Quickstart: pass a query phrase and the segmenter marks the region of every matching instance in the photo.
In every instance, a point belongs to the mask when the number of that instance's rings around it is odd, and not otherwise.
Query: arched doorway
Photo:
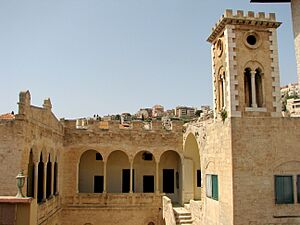
[[[183,197],[184,202],[189,202],[189,200],[194,199],[200,200],[201,198],[201,188],[202,184],[201,179],[201,167],[199,150],[196,138],[195,137],[191,132],[187,137],[185,142],[184,149],[184,183],[184,194],[183,192],[184,199]]]
[[[130,190],[130,166],[129,159],[126,153],[122,151],[118,150],[113,152],[109,155],[107,162],[107,192],[110,193],[128,193]]]
[[[103,184],[104,180],[104,165],[102,155],[98,152],[94,150],[89,150],[85,152],[81,155],[81,156],[79,164],[79,192],[82,193],[102,193],[104,188]]]
[[[140,193],[154,193],[155,191],[155,183],[156,165],[154,157],[151,152],[145,151],[144,151],[137,153],[135,157],[133,162],[134,176],[135,192]]]
[[[170,150],[165,152],[161,155],[159,164],[160,184],[160,192],[164,193],[171,199],[173,203],[180,203],[182,187],[181,183],[182,175],[182,171],[181,160],[179,155],[176,151]]]

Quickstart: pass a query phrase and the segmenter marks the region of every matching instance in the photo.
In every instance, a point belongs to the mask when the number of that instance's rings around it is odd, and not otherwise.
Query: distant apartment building
[[[191,118],[195,116],[195,108],[191,107],[183,106],[177,106],[175,111],[176,113],[176,117],[181,118]]]
[[[292,99],[287,99],[286,108],[286,109],[290,114],[291,117],[300,117],[300,99],[290,98]]]
[[[152,116],[152,108],[142,108],[136,113],[136,117],[139,119],[143,119],[144,117],[144,119],[151,118]]]
[[[300,92],[299,89],[298,83],[291,83],[282,87],[281,88],[281,95],[282,97],[287,96],[293,96],[297,95],[295,96],[299,95]]]
[[[164,113],[164,107],[161,105],[154,105],[152,108],[152,117],[162,117]]]

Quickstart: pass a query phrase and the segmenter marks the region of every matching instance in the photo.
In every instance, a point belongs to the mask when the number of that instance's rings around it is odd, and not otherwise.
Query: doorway
[[[103,176],[94,176],[94,193],[102,193],[103,191]]]
[[[163,169],[163,192],[166,193],[174,193],[174,169]]]
[[[154,176],[145,175],[144,177],[143,175],[143,193],[154,193]]]
[[[130,191],[130,169],[123,169],[122,172],[122,193],[129,193]],[[133,169],[132,174],[133,176],[132,181],[133,193],[134,191],[134,171]]]

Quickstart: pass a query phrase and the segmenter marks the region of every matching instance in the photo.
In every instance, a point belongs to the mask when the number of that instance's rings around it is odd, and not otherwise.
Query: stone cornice
[[[256,14],[254,12],[250,11],[245,14],[247,15],[244,15],[244,11],[240,10],[239,10],[235,13],[234,14],[232,10],[226,10],[224,14],[221,18],[212,29],[212,32],[208,38],[207,41],[212,43],[222,31],[225,27],[225,26],[229,24],[232,25],[243,25],[258,26],[270,28],[278,28],[281,24],[281,22],[276,22],[276,18],[274,13],[265,14],[264,12],[260,12]]]

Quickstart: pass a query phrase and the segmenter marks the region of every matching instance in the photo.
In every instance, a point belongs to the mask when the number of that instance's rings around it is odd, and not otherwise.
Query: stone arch
[[[104,172],[104,167],[103,158],[101,154],[97,151],[95,150],[88,150],[81,154],[79,164],[79,192],[82,193],[96,193],[103,192]]]
[[[249,61],[245,64],[244,75],[244,87],[245,103],[246,107],[263,107],[265,102],[264,97],[264,86],[263,67],[259,62],[255,61]]]
[[[140,193],[153,193],[155,190],[155,183],[156,165],[155,158],[153,154],[149,151],[141,151],[135,154],[133,161],[134,177],[134,191]]]
[[[182,162],[179,153],[173,150],[166,150],[168,151],[164,151],[160,157],[159,163],[160,185],[160,192],[164,193],[173,201],[171,202],[179,203],[181,202],[182,182]]]
[[[201,199],[201,190],[202,184],[201,177],[201,165],[200,152],[196,137],[193,133],[189,133],[186,138],[184,145],[184,176],[184,202],[189,202],[189,200],[193,199],[197,199],[197,200]]]
[[[294,174],[299,173],[300,169],[300,161],[294,160],[292,161],[285,161],[277,163],[273,168],[273,173],[277,175],[288,174]]]
[[[128,180],[128,176],[126,180],[124,176],[124,173],[130,171],[130,163],[128,155],[123,151],[119,150],[114,150],[116,151],[111,152],[108,157],[107,160],[107,192],[112,193],[116,193],[129,192],[128,189],[128,184],[129,186]]]
[[[34,197],[34,185],[35,171],[34,158],[33,153],[33,149],[30,149],[28,165],[27,172],[27,196],[30,197]]]

